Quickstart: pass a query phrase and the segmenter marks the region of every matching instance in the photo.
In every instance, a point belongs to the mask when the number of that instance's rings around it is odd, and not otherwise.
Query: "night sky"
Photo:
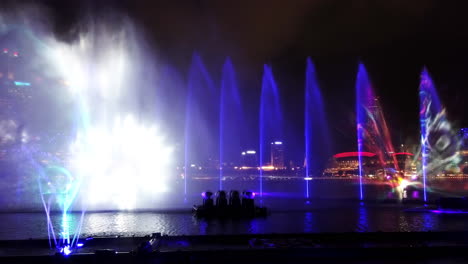
[[[172,65],[184,75],[188,71],[193,52],[197,51],[203,58],[215,81],[219,81],[221,68],[226,55],[231,57],[237,72],[246,111],[257,111],[263,63],[271,64],[279,87],[292,142],[295,136],[302,136],[303,122],[303,99],[305,60],[310,55],[315,63],[327,110],[327,114],[335,142],[336,151],[348,151],[355,145],[355,126],[353,122],[354,100],[354,84],[359,62],[363,62],[367,68],[376,93],[380,98],[395,144],[405,143],[418,137],[418,95],[419,73],[426,65],[437,86],[442,102],[446,105],[449,118],[456,127],[468,126],[467,109],[464,104],[468,89],[468,31],[467,6],[460,1],[401,0],[389,1],[361,0],[346,1],[338,0],[304,0],[284,1],[280,0],[248,1],[162,1],[146,0],[108,1],[43,1],[53,14],[57,35],[65,38],[73,38],[70,29],[89,13],[104,14],[117,10],[133,18],[145,33],[159,59]],[[175,92],[169,100],[178,100]]]

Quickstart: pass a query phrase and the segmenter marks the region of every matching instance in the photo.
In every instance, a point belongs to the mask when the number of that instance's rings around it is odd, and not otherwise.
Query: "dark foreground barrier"
[[[309,263],[313,261],[332,263],[401,263],[413,263],[426,262],[430,260],[446,263],[460,263],[465,260],[466,253],[468,249],[468,232],[426,232],[424,233],[339,233],[303,234],[236,235],[204,236],[163,236],[156,234],[150,237],[98,238],[83,240],[84,245],[67,256],[57,254],[49,248],[48,240],[0,241],[0,263],[163,263],[198,263],[202,264],[215,263]]]

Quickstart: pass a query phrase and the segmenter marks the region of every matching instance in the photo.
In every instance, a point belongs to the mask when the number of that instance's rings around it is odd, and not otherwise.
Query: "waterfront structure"
[[[284,148],[283,143],[280,141],[276,141],[271,143],[271,166],[276,169],[285,169],[285,165]]]
[[[375,153],[367,152],[342,152],[334,155],[327,169],[325,169],[324,174],[326,176],[337,176],[341,177],[350,176],[359,176],[359,162],[361,158],[363,168],[375,167],[378,163],[378,158]]]
[[[258,167],[258,163],[257,152],[254,150],[246,150],[241,153],[242,157],[242,167],[245,168],[256,168]]]
[[[402,173],[407,176],[412,176],[415,169],[415,164],[413,164],[413,153],[401,152],[391,154],[392,157],[387,159],[383,167],[378,155],[372,152],[342,152],[334,155],[330,163],[324,172],[324,176],[335,176],[340,177],[355,176],[359,176],[359,161],[363,162],[362,163],[363,176],[370,178],[383,178],[396,173]],[[394,160],[397,160],[398,166],[395,167]],[[397,167],[401,168],[401,171],[396,170]]]

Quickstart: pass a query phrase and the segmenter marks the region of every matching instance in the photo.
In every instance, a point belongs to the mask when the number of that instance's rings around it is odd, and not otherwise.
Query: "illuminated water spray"
[[[85,183],[80,200],[89,208],[95,209],[100,208],[128,209],[152,207],[159,194],[169,190],[166,181],[169,175],[172,148],[166,145],[161,128],[156,125],[154,111],[148,110],[156,102],[144,99],[153,97],[155,89],[143,89],[153,84],[155,80],[142,75],[146,71],[154,70],[142,50],[141,42],[131,24],[125,22],[119,27],[110,28],[106,23],[91,24],[86,32],[79,35],[78,39],[70,43],[55,42],[50,54],[55,69],[67,85],[71,94],[76,100],[75,132],[73,138],[70,142],[67,167],[73,174],[84,178]]]
[[[240,147],[241,143],[242,132],[241,132],[243,121],[242,119],[243,115],[240,96],[237,85],[235,72],[231,60],[227,58],[223,67],[223,68],[220,92],[219,119],[219,190],[223,190],[223,182],[224,172],[223,168],[225,160],[235,160],[241,151]]]
[[[192,176],[193,170],[198,167],[204,162],[217,156],[212,155],[217,152],[218,146],[213,138],[217,136],[212,132],[216,129],[210,128],[209,124],[214,124],[218,123],[219,113],[219,105],[215,103],[219,101],[219,97],[213,81],[200,56],[196,52],[192,57],[192,62],[190,67],[187,85],[187,90],[185,116],[184,168],[184,193],[187,197],[188,189],[187,182]]]
[[[268,65],[264,65],[264,72],[262,82],[262,87],[260,100],[259,123],[259,190],[260,200],[263,196],[263,179],[264,173],[263,168],[265,164],[265,153],[269,153],[267,149],[272,143],[282,138],[283,119],[278,88],[274,79],[272,71]],[[274,166],[274,163],[269,165]]]
[[[461,160],[459,153],[461,144],[461,140],[448,121],[446,117],[446,112],[441,103],[434,84],[427,70],[423,69],[419,88],[420,110],[421,146],[421,174],[423,179],[424,197],[424,201],[428,200],[427,194],[428,176],[436,174],[441,171],[447,171],[458,172],[459,169],[458,164]]]
[[[358,158],[359,187],[359,196],[362,201],[364,197],[363,190],[363,176],[362,155],[359,154],[363,152],[364,142],[364,133],[365,118],[366,116],[364,106],[364,101],[366,97],[366,92],[367,88],[370,84],[367,73],[363,64],[360,64],[357,76],[356,85],[356,114],[357,136]]]
[[[365,150],[376,154],[379,166],[384,171],[384,177],[388,177],[387,172],[398,172],[400,170],[390,133],[381,105],[378,98],[375,94],[366,71],[364,65],[360,63],[356,86],[356,109],[357,131],[357,140],[359,153]],[[362,155],[358,154],[359,163],[360,197],[363,200],[363,188],[362,183],[364,174]],[[392,165],[387,164],[391,159]]]
[[[47,219],[47,224],[49,239],[58,250],[65,254],[71,253],[72,249],[76,246],[83,218],[83,213],[77,226],[73,230],[70,222],[69,215],[71,207],[74,202],[80,188],[82,181],[81,177],[74,177],[69,171],[62,167],[54,166],[49,166],[47,167],[37,167],[38,179],[40,193]],[[59,210],[61,213],[61,222],[59,227],[54,226],[51,219],[51,211]]]
[[[314,65],[309,57],[307,60],[306,72],[305,95],[305,107],[304,111],[305,121],[304,131],[305,149],[305,172],[306,198],[310,198],[309,187],[309,183],[312,176],[320,175],[324,168],[322,164],[326,164],[327,157],[331,156],[328,124],[326,120],[323,100],[318,83]]]

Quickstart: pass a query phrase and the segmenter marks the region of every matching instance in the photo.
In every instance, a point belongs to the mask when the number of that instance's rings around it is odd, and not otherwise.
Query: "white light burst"
[[[140,207],[155,199],[157,195],[168,190],[166,181],[169,174],[168,170],[171,160],[172,148],[165,145],[163,136],[159,135],[156,127],[143,125],[137,122],[132,116],[128,115],[124,118],[116,117],[112,126],[107,127],[103,126],[90,127],[84,134],[80,134],[72,145],[70,165],[74,173],[82,176],[85,180],[84,200],[92,208],[107,208],[130,209]]]

